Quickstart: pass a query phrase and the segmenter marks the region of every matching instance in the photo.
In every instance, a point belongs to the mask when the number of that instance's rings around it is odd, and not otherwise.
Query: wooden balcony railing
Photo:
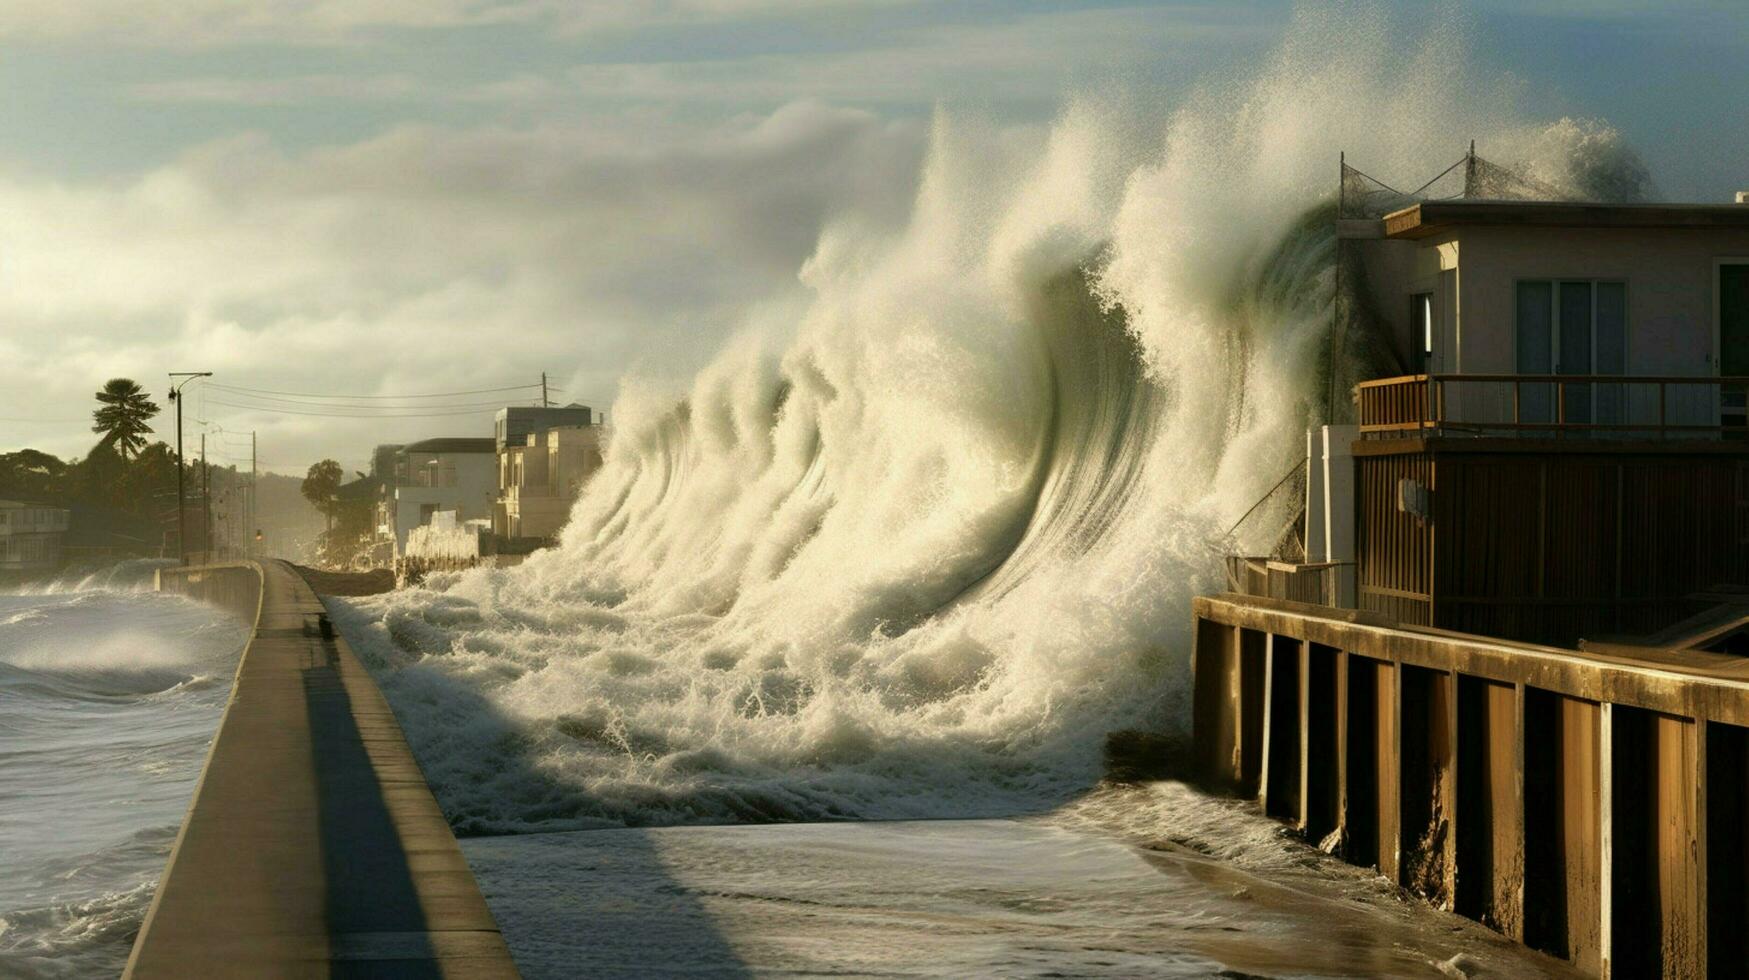
[[[1656,438],[1700,438],[1727,435],[1749,436],[1749,377],[1663,377],[1584,375],[1421,374],[1361,382],[1355,389],[1361,438],[1386,438],[1415,435],[1510,435],[1575,433],[1632,434]]]
[[[1236,594],[1289,600],[1325,606],[1338,606],[1342,604],[1341,577],[1344,566],[1352,568],[1353,562],[1331,562],[1297,563],[1252,556],[1226,555],[1225,560],[1228,591]]]

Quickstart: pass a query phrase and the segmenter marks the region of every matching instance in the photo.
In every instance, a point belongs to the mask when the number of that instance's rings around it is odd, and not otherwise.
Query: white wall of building
[[[392,488],[394,517],[395,555],[400,556],[406,553],[409,531],[426,523],[435,512],[454,511],[461,522],[478,519],[491,520],[497,489],[497,463],[493,452],[472,453],[414,453],[409,460],[410,468],[419,479],[431,478],[439,485],[417,485]]]
[[[1516,374],[1517,283],[1524,280],[1622,281],[1626,292],[1626,363],[1629,376],[1716,377],[1716,279],[1719,260],[1749,258],[1749,229],[1464,226],[1424,240],[1414,274],[1397,282],[1395,290],[1379,289],[1382,305],[1407,304],[1414,293],[1434,291],[1438,313],[1435,370],[1453,374]],[[1512,385],[1446,385],[1447,417],[1473,422],[1506,421],[1512,414]],[[1718,396],[1713,387],[1685,386],[1668,389],[1666,416],[1671,423],[1712,424]],[[1630,420],[1646,424],[1657,420],[1657,390],[1651,386],[1635,386],[1626,394]]]

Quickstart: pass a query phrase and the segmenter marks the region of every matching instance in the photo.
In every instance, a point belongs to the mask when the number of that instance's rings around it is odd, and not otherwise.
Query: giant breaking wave
[[[629,824],[1010,814],[1058,804],[1098,780],[1103,735],[1117,728],[1183,730],[1190,596],[1216,585],[1218,549],[1267,550],[1292,514],[1285,510],[1227,531],[1295,462],[1307,427],[1325,415],[1329,358],[1334,245],[1329,207],[1339,149],[1381,174],[1432,175],[1456,157],[1469,135],[1541,180],[1582,197],[1602,173],[1638,165],[1606,126],[1570,121],[1531,127],[1513,119],[1511,88],[1473,73],[1445,31],[1402,58],[1386,24],[1305,16],[1259,76],[1224,93],[1206,90],[1161,120],[1101,98],[1073,100],[1048,129],[1006,128],[939,110],[909,223],[893,231],[848,218],[825,229],[800,276],[813,299],[796,325],[745,331],[685,388],[634,380],[623,385],[606,463],[577,504],[561,545],[513,569],[434,577],[425,588],[336,606],[337,616],[380,678],[446,811],[462,833],[499,833]],[[1343,357],[1386,357],[1356,344]]]

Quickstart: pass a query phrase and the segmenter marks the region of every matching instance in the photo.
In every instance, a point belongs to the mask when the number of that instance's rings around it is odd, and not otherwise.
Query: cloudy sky
[[[604,407],[625,372],[683,371],[749,320],[789,318],[804,300],[796,275],[824,223],[846,217],[889,224],[903,219],[937,105],[1020,127],[1044,125],[1071,93],[1117,88],[1162,105],[1262,60],[1292,26],[1289,4],[854,0],[0,0],[0,451],[27,445],[72,457],[89,449],[90,393],[110,376],[133,376],[161,393],[169,370],[213,370],[218,384],[187,404],[231,454],[254,429],[271,469],[297,473],[325,455],[360,468],[370,444],[440,434],[489,434],[488,393],[426,402],[460,414],[363,420],[268,411],[300,400],[234,390],[392,396],[528,385],[546,370],[565,398]],[[1535,113],[1608,118],[1646,156],[1665,198],[1723,200],[1749,180],[1749,17],[1728,4],[1528,1],[1398,12],[1406,31],[1436,19],[1461,21],[1480,71],[1515,75]]]

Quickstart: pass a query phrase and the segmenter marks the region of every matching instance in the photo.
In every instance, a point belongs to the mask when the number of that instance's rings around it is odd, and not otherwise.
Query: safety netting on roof
[[[1424,201],[1457,200],[1562,200],[1565,196],[1560,191],[1530,177],[1519,169],[1494,163],[1476,155],[1473,149],[1434,177],[1413,190],[1400,190],[1342,161],[1339,218],[1377,218]]]

